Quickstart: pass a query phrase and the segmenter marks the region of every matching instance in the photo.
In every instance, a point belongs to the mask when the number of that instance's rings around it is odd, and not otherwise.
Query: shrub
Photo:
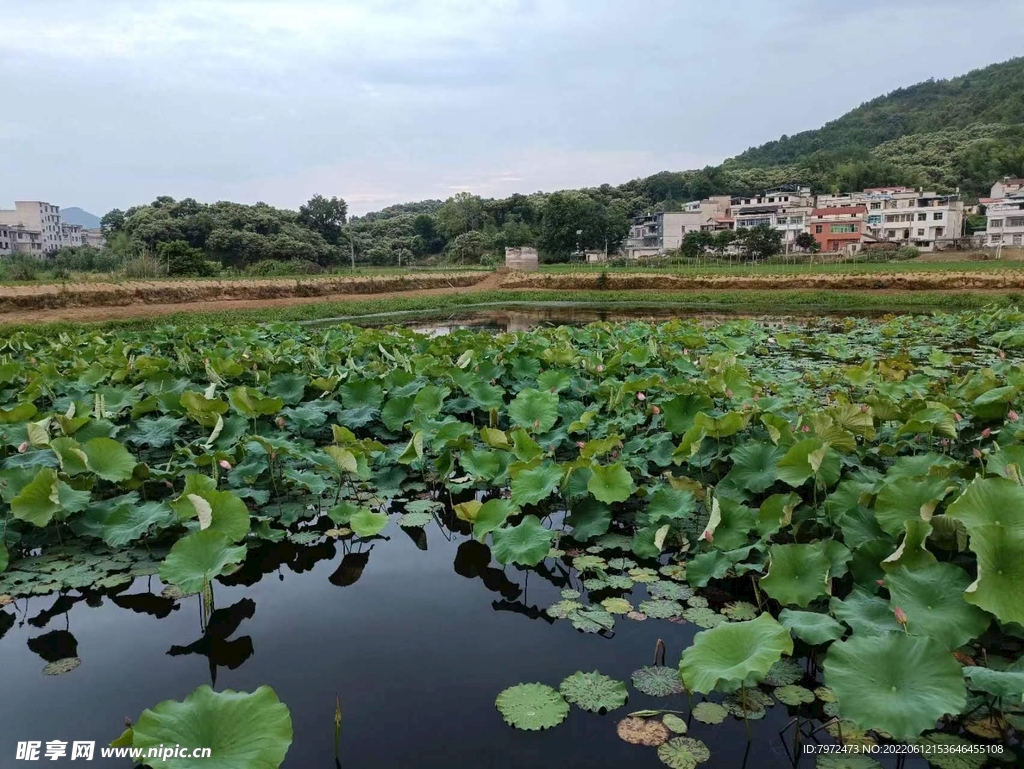
[[[283,261],[269,259],[257,262],[249,266],[245,270],[246,275],[261,277],[270,277],[303,274],[317,274],[323,271],[322,267],[316,263],[300,259],[294,259]]]
[[[38,260],[32,257],[20,255],[11,258],[6,265],[6,279],[13,282],[29,282],[34,281],[38,278],[39,268],[40,266]]]
[[[920,250],[913,246],[902,246],[892,257],[892,259],[902,261],[917,258],[920,254]]]
[[[191,246],[185,241],[178,240],[158,245],[157,258],[166,266],[167,274],[175,276],[188,276],[205,277],[215,273],[210,267],[203,250]]]
[[[150,279],[160,277],[166,274],[166,269],[163,263],[151,256],[144,255],[127,261],[123,264],[122,269],[125,277],[131,279]]]

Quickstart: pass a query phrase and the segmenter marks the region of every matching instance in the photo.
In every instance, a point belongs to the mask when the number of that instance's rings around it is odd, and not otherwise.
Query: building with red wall
[[[867,231],[867,207],[863,205],[817,208],[811,212],[809,223],[809,231],[818,243],[821,252],[840,252],[851,246],[859,247]]]

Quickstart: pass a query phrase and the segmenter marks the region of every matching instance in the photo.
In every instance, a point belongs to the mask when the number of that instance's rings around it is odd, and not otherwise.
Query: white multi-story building
[[[0,210],[0,225],[6,225],[24,228],[24,231],[39,232],[42,246],[41,252],[45,254],[55,251],[61,247],[62,241],[61,220],[59,207],[46,202],[38,201],[16,201],[14,210]]]
[[[657,212],[635,217],[623,249],[626,255],[631,258],[655,255],[677,250],[681,247],[683,239],[687,233],[711,228],[708,223],[728,215],[730,200],[729,196],[718,196],[699,201],[694,201],[685,204],[681,212]]]
[[[0,223],[0,255],[26,254],[41,257],[44,253],[43,233],[39,230],[33,230],[20,225],[9,225]]]
[[[958,194],[944,195],[903,187],[868,188],[861,192],[818,196],[818,207],[866,206],[867,210],[867,234],[880,241],[897,241],[926,250],[933,250],[937,241],[958,238],[963,234],[964,206]]]
[[[1004,246],[1017,247],[1024,246],[1024,190],[1018,195],[1006,198],[988,205],[987,212],[987,227],[985,237],[985,245],[992,247]]]
[[[760,195],[733,197],[731,201],[731,211],[735,229],[750,229],[764,224],[783,233],[783,243],[788,249],[794,242],[800,233],[807,231],[810,216],[815,207],[810,186],[789,186],[767,191]]]
[[[67,247],[76,248],[87,244],[87,237],[85,228],[81,225],[61,222],[61,247]]]

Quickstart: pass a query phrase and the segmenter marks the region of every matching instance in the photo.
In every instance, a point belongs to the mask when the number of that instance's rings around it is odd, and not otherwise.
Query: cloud
[[[990,13],[961,14],[952,0],[913,0],[898,4],[868,0],[854,7],[814,0],[736,0],[725,15],[716,4],[671,0],[320,0],[5,0],[0,64],[8,103],[31,103],[34,109],[0,112],[0,206],[14,198],[41,198],[98,211],[135,204],[159,195],[266,202],[295,207],[316,192],[345,196],[356,213],[393,202],[448,195],[463,188],[488,196],[623,181],[645,174],[711,164],[783,133],[813,128],[876,95],[932,76],[949,77],[1020,52],[1015,30],[1024,26],[1024,2],[983,0]]]

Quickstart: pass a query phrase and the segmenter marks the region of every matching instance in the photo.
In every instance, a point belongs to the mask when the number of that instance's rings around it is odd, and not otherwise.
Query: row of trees
[[[751,229],[723,230],[715,233],[704,231],[695,231],[687,233],[683,239],[680,250],[684,257],[695,259],[711,253],[721,257],[729,253],[737,253],[741,258],[754,261],[767,259],[783,251],[783,233],[767,225],[760,225]],[[798,233],[794,245],[803,252],[815,252],[819,250],[819,245],[813,236],[808,233]]]

